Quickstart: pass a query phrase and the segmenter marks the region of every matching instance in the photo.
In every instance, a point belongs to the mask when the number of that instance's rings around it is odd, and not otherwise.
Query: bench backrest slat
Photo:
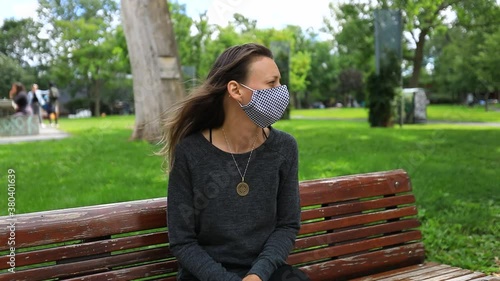
[[[297,239],[295,245],[295,249],[309,248],[320,245],[325,244],[339,243],[357,239],[363,239],[372,236],[379,236],[388,233],[400,232],[407,229],[411,229],[420,226],[419,220],[414,219],[409,220],[390,222],[389,223],[362,227],[354,229],[351,229],[340,232],[332,232],[323,234],[319,234],[311,236],[307,236]]]
[[[406,207],[392,210],[388,210],[379,212],[348,216],[348,217],[332,218],[321,221],[310,223],[302,224],[299,234],[305,234],[328,230],[332,230],[354,226],[367,224],[372,223],[379,221],[383,221],[393,219],[398,219],[402,217],[411,216],[417,214],[417,209],[413,206],[409,206],[411,207]]]
[[[16,280],[43,280],[51,278],[65,278],[73,276],[88,275],[108,271],[113,268],[140,263],[159,261],[165,259],[165,248],[154,248],[156,249],[146,250],[139,252],[126,253],[118,255],[114,255],[93,259],[69,263],[57,264],[45,267],[25,270],[16,272]]]
[[[350,214],[367,210],[372,210],[382,208],[394,207],[400,205],[415,203],[415,199],[413,195],[409,194],[395,197],[389,197],[381,198],[376,200],[358,201],[347,204],[342,204],[330,205],[326,207],[311,209],[306,210],[302,211],[301,218],[304,221],[319,218],[331,216],[337,216],[346,214]]]
[[[375,173],[369,173],[360,175],[344,176],[334,178],[317,180],[310,180],[301,182],[300,186],[301,200],[301,205],[306,206],[331,203],[380,196],[397,194],[411,191],[411,183],[406,173],[402,170],[394,170],[394,171]]]
[[[98,255],[108,254],[115,251],[121,251],[143,247],[164,244],[168,241],[167,232],[161,233],[153,233],[117,238],[104,238],[101,240],[89,242],[83,242],[31,251],[18,253],[16,255],[16,267],[24,266],[32,264],[36,264],[54,261],[54,257],[59,257],[59,260],[77,259],[81,257],[100,256]],[[3,256],[0,258],[0,262],[3,266],[7,265],[9,257]],[[170,250],[166,249],[166,254],[170,254]]]
[[[85,239],[100,237],[111,235],[164,227],[166,226],[166,198],[159,198],[157,199],[152,199],[85,207],[51,211],[21,215],[16,216],[16,248],[36,246]],[[0,251],[5,250],[9,247],[6,242],[7,236],[0,238]],[[163,217],[159,220],[159,211]]]

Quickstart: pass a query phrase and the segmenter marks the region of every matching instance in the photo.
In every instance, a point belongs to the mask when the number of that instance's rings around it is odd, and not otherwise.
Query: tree
[[[291,68],[290,75],[290,89],[291,89],[295,107],[300,109],[302,106],[302,100],[304,99],[304,95],[308,85],[307,76],[311,67],[311,55],[306,51],[299,51],[291,57],[290,68]]]
[[[33,83],[34,79],[34,76],[23,68],[21,66],[18,61],[14,59],[9,57],[2,53],[0,53],[0,98],[9,98],[9,93],[10,89],[13,82],[22,82],[25,86],[29,87],[30,83]]]
[[[47,51],[47,39],[41,38],[38,36],[41,31],[41,24],[34,22],[32,18],[19,19],[21,20],[9,19],[5,20],[0,31],[0,52],[14,59],[23,67],[30,67],[30,65],[39,64],[41,63],[43,53]]]
[[[332,105],[335,101],[336,89],[338,81],[338,72],[340,71],[339,62],[340,59],[338,55],[334,55],[332,43],[327,41],[315,42],[309,47],[309,51],[311,54],[311,68],[308,74],[307,79],[309,87],[307,92],[308,96],[307,98],[309,103],[316,101],[321,101],[328,105]]]
[[[374,57],[375,53],[374,44],[374,12],[375,8],[372,4],[364,2],[349,3],[336,5],[333,3],[329,3],[330,13],[330,18],[324,18],[325,30],[334,35],[334,46],[335,54],[339,56],[339,61],[341,69],[356,69],[362,72],[365,76],[372,72],[374,68]]]
[[[123,73],[128,73],[128,64],[123,62],[126,58],[126,46],[119,39],[121,30],[112,24],[118,15],[118,7],[116,2],[112,0],[95,1],[69,0],[60,1],[56,0],[40,0],[40,6],[38,10],[41,21],[49,27],[47,31],[52,44],[52,55],[50,76],[60,84],[71,89],[75,92],[86,92],[94,105],[93,113],[100,116],[101,102],[104,93],[114,79],[123,79]]]
[[[483,44],[478,46],[478,51],[474,57],[473,55],[473,61],[477,67],[474,68],[475,72],[480,80],[484,83],[486,88],[488,92],[492,92],[500,90],[500,81],[498,75],[498,71],[500,64],[500,58],[498,54],[500,50],[499,46],[500,40],[500,29],[498,29],[494,32],[489,34],[485,34]]]
[[[433,62],[434,68],[432,72],[432,79],[433,91],[446,98],[451,96],[452,101],[463,100],[467,93],[474,93],[478,98],[486,99],[490,93],[499,88],[495,78],[497,61],[498,43],[494,44],[498,29],[495,23],[500,16],[500,9],[498,5],[489,6],[487,1],[477,1],[473,3],[461,2],[454,7],[457,12],[457,17],[452,28],[443,28],[436,30],[435,34],[429,41],[429,46],[427,52],[429,60]]]
[[[396,90],[399,84],[401,70],[400,61],[396,54],[389,54],[386,63],[381,64],[379,74],[373,73],[368,77],[369,104],[369,121],[371,127],[392,127],[394,114],[393,104],[396,94]]]
[[[28,18],[19,20],[11,19],[6,19],[0,29],[0,54],[5,57],[0,65],[1,77],[5,83],[0,86],[1,90],[7,87],[10,89],[10,83],[17,81],[22,81],[29,89],[29,85],[39,80],[43,75],[47,67],[46,63],[47,59],[46,55],[48,51],[47,47],[48,39],[40,38],[41,24],[34,22],[32,18]],[[2,93],[6,93],[4,90]]]
[[[42,56],[40,53],[43,53],[45,40],[38,37],[40,30],[40,25],[36,23],[29,17],[24,19],[6,19],[0,28],[0,98],[9,98],[8,93],[13,82],[22,82],[27,88],[38,79],[38,72],[34,64],[39,62]]]
[[[183,96],[184,91],[181,79],[180,62],[167,3],[165,0],[154,0],[143,2],[132,0],[121,0],[122,18],[132,69],[134,85],[135,116],[136,120],[133,133],[131,139],[142,139],[152,142],[158,142],[162,136],[161,122],[164,114],[173,104]]]
[[[337,99],[345,103],[349,94],[355,96],[357,101],[363,101],[365,98],[364,82],[367,76],[374,71],[375,65],[374,13],[375,7],[372,3],[362,2],[361,1],[335,5],[331,2],[329,6],[330,10],[330,18],[324,18],[325,31],[332,33],[334,36],[333,46],[334,53],[332,54],[336,57],[338,68],[335,72],[336,79],[334,80],[339,82],[337,92]]]
[[[360,101],[364,100],[364,89],[363,74],[359,70],[353,69],[345,69],[339,74],[338,79],[339,83],[338,87],[338,91],[340,94],[344,105],[351,107],[354,101]]]

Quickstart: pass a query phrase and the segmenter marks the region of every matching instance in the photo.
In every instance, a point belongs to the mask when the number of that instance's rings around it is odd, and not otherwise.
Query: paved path
[[[48,127],[44,128],[40,128],[40,134],[31,136],[20,136],[4,137],[0,137],[0,145],[5,144],[24,142],[29,142],[47,140],[54,140],[61,139],[65,138],[69,136],[69,134],[60,130],[56,128]]]

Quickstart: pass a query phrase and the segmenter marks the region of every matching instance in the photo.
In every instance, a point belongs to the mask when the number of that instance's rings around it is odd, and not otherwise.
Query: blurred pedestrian
[[[37,84],[33,84],[31,88],[31,91],[28,92],[28,101],[34,115],[37,115],[39,123],[42,128],[45,126],[42,121],[42,112],[41,108],[46,104],[45,100],[43,97],[44,95],[48,95],[48,91],[43,91],[39,89]]]
[[[10,91],[9,94],[10,99],[12,99],[15,110],[15,112],[13,116],[25,116],[32,115],[32,111],[30,107],[28,105],[28,97],[23,84],[19,82],[14,82],[16,83],[13,83]]]

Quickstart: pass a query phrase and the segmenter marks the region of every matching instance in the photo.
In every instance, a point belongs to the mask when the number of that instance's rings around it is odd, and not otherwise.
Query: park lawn
[[[490,105],[490,110],[486,112],[484,106],[476,106],[472,107],[451,105],[429,105],[427,108],[427,117],[429,122],[441,121],[452,122],[500,122],[500,104]],[[326,108],[324,109],[295,109],[291,111],[291,117],[297,119],[309,118],[326,119],[352,119],[367,120],[369,112],[367,108]]]
[[[389,129],[369,128],[367,122],[292,119],[278,122],[275,127],[295,135],[299,145],[300,160],[299,174],[300,180],[403,168],[409,173],[416,196],[428,258],[434,261],[491,273],[500,271],[494,259],[500,256],[500,202],[498,162],[500,158],[500,128],[441,124],[411,125]],[[143,142],[132,142],[128,140],[134,120],[132,116],[114,117],[75,119],[61,119],[61,129],[71,133],[72,137],[64,140],[0,145],[1,181],[7,183],[5,173],[8,167],[16,170],[16,211],[20,213],[167,196],[167,178],[162,168],[162,158],[153,154],[159,147]],[[0,192],[0,206],[7,206],[5,189]],[[5,216],[6,207],[0,213]]]

